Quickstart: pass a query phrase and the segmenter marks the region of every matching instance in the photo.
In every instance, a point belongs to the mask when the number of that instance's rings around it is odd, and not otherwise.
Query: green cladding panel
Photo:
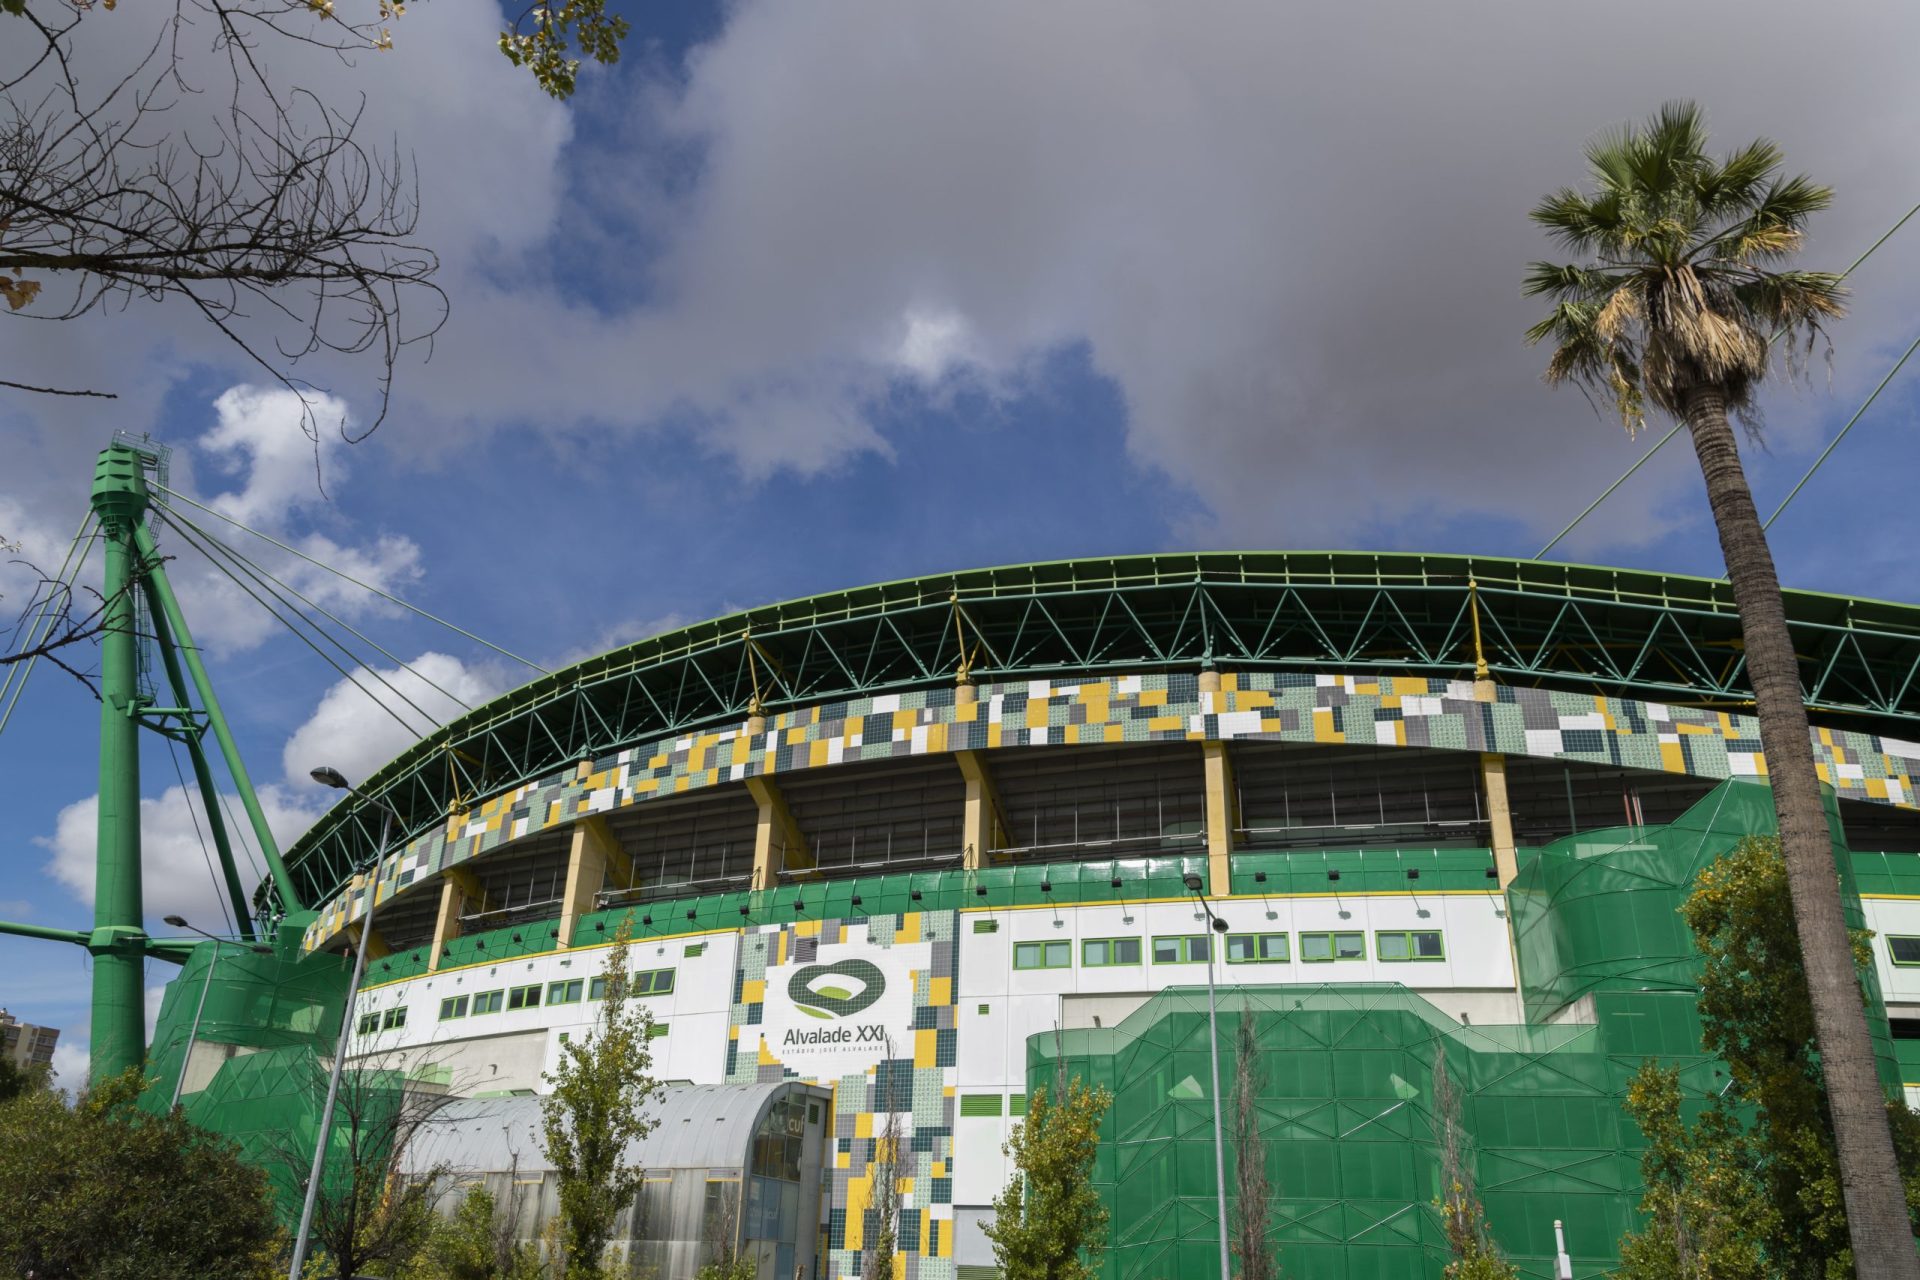
[[[1693,943],[1676,913],[1696,873],[1746,835],[1773,830],[1770,793],[1762,783],[1726,782],[1671,826],[1588,833],[1537,850],[1509,891],[1527,1018],[1522,1026],[1463,1026],[1415,993],[1393,984],[1235,987],[1220,992],[1218,1029],[1223,1085],[1232,1100],[1234,1047],[1242,1019],[1255,1018],[1260,1062],[1253,1094],[1275,1205],[1268,1234],[1285,1274],[1369,1280],[1431,1280],[1448,1260],[1437,1212],[1440,1178],[1432,1099],[1439,1063],[1462,1092],[1475,1176],[1495,1238],[1526,1276],[1552,1275],[1554,1220],[1564,1221],[1577,1277],[1606,1276],[1617,1264],[1617,1242],[1636,1220],[1641,1137],[1621,1106],[1629,1079],[1649,1055],[1682,1068],[1683,1087],[1702,1098],[1726,1085],[1722,1066],[1700,1049]],[[1111,1215],[1111,1247],[1101,1262],[1104,1280],[1210,1280],[1219,1272],[1206,990],[1179,988],[1156,995],[1116,1027],[1034,1036],[1027,1046],[1029,1088],[1048,1085],[1064,1070],[1113,1091],[1094,1178]],[[1920,1053],[1897,1057],[1875,992],[1874,1022],[1890,1090]]]

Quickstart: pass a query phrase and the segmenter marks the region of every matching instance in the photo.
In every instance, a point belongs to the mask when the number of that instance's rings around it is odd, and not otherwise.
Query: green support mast
[[[90,1075],[96,1081],[144,1064],[144,962],[146,954],[141,868],[138,653],[135,600],[138,553],[136,537],[150,502],[141,456],[133,450],[117,446],[103,451],[98,460],[91,497],[105,549],[98,810],[94,927],[86,945],[94,960]]]
[[[182,964],[198,943],[148,937],[144,927],[140,817],[140,730],[145,726],[187,743],[239,930],[249,939],[257,936],[200,738],[212,730],[269,869],[282,912],[303,910],[170,583],[146,518],[154,500],[145,473],[162,461],[156,450],[118,441],[99,454],[90,498],[104,548],[100,732],[94,928],[89,933],[0,921],[0,932],[85,946],[94,961],[90,1077],[95,1082],[145,1064],[145,962],[150,957]],[[149,639],[157,647],[177,706],[159,708],[141,686],[142,644]],[[141,635],[142,599],[149,604],[151,635]],[[198,696],[198,709],[186,701],[189,684]]]

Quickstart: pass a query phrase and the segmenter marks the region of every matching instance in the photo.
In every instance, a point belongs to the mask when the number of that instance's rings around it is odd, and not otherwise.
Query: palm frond
[[[1696,180],[1696,196],[1703,212],[1709,217],[1719,219],[1748,213],[1757,202],[1759,191],[1784,159],[1781,149],[1769,139],[1761,138],[1731,153],[1717,164],[1710,164],[1703,169]]]
[[[1598,241],[1612,230],[1618,221],[1607,208],[1597,208],[1595,203],[1570,186],[1549,195],[1530,211],[1529,218],[1549,232],[1553,238],[1573,252],[1591,251]]]
[[[1591,297],[1605,290],[1605,273],[1574,264],[1558,264],[1536,260],[1528,266],[1522,285],[1523,296],[1549,296],[1560,299],[1575,300]]]

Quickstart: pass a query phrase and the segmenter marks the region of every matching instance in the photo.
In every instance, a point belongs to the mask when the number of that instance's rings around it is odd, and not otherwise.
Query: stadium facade
[[[286,853],[308,911],[286,913],[280,955],[197,950],[169,990],[150,1059],[164,1081],[181,1072],[191,1114],[255,1147],[311,1131],[309,1068],[339,1021],[344,963],[374,911],[350,1063],[363,1072],[456,1096],[449,1127],[408,1157],[523,1190],[522,1233],[533,1239],[554,1202],[526,1111],[566,1040],[591,1032],[609,941],[632,931],[630,988],[657,1019],[654,1057],[673,1123],[733,1137],[647,1149],[652,1181],[620,1230],[664,1279],[692,1269],[716,1204],[765,1279],[859,1277],[872,1236],[874,1155],[891,1117],[900,1137],[902,1280],[981,1280],[993,1266],[981,1225],[1010,1172],[1001,1148],[1032,1090],[1070,1071],[1114,1091],[1095,1180],[1113,1215],[1103,1274],[1118,1280],[1218,1276],[1208,984],[1214,984],[1223,1063],[1242,1019],[1258,1019],[1258,1111],[1277,1199],[1270,1237],[1294,1275],[1426,1278],[1443,1262],[1432,1102],[1438,1058],[1460,1087],[1495,1238],[1529,1275],[1551,1275],[1554,1221],[1564,1221],[1577,1276],[1607,1272],[1638,1201],[1637,1132],[1620,1108],[1627,1080],[1647,1055],[1678,1064],[1697,1096],[1726,1083],[1700,1045],[1693,947],[1675,911],[1700,867],[1773,820],[1730,592],[1723,583],[1654,573],[1448,556],[1272,552],[1103,559],[946,574],[769,606],[642,641],[525,686],[423,740],[363,786],[401,820],[384,850],[377,806],[349,799]],[[1848,902],[1875,935],[1874,1023],[1888,1089],[1920,1090],[1920,607],[1792,592],[1788,601]]]

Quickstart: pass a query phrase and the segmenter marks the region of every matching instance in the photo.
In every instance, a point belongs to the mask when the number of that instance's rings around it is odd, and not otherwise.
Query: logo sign
[[[866,943],[864,923],[849,927],[846,942],[821,945],[809,961],[767,966],[761,1025],[743,1029],[743,1040],[757,1032],[766,1055],[807,1078],[825,1081],[862,1070],[890,1055],[911,1055],[913,1039],[913,973],[926,971],[931,965],[931,945],[924,942],[881,947]]]
[[[788,982],[788,997],[799,1011],[821,1019],[841,1019],[860,1013],[876,1003],[886,991],[886,978],[877,965],[863,959],[844,959],[834,964],[813,964],[799,968]]]

